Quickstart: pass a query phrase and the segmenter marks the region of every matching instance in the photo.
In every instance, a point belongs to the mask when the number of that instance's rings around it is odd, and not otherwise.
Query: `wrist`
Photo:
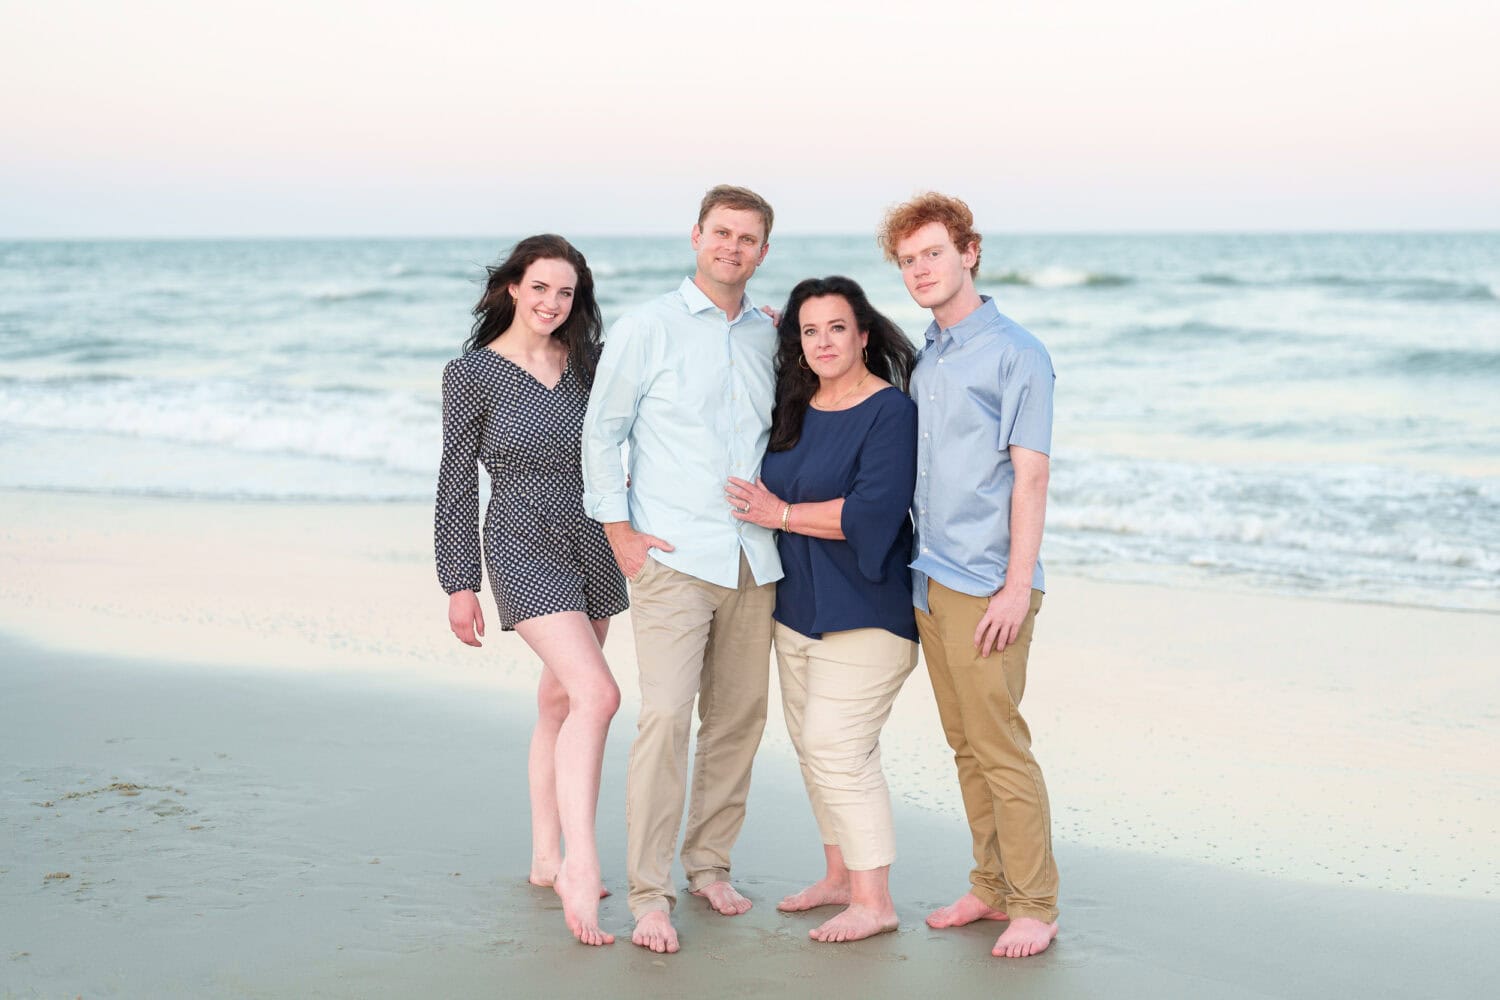
[[[629,534],[633,533],[633,529],[629,521],[616,521],[614,522],[607,522],[602,525],[607,538],[611,543],[615,543],[626,538]]]

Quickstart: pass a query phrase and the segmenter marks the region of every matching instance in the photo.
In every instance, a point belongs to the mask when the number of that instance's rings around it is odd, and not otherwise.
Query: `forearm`
[[[786,527],[790,532],[828,540],[845,540],[845,535],[842,529],[842,513],[845,500],[841,497],[829,501],[791,504],[786,519]]]
[[[1043,534],[1048,484],[1048,472],[1045,463],[1038,469],[1018,470],[1011,497],[1010,534],[1010,547],[1005,584],[1005,588],[1030,590],[1038,557]]]

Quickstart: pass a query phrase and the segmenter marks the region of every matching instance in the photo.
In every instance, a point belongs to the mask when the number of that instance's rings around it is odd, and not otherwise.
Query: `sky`
[[[0,1],[0,238],[377,235],[483,235],[548,229],[578,234],[675,233],[691,225],[702,190],[720,181],[754,187],[777,207],[777,232],[869,232],[885,206],[932,188],[965,197],[986,226],[1024,231],[1500,229],[1500,4],[1462,0],[1194,0],[974,2],[967,0],[763,0],[735,5],[695,2],[304,0]]]

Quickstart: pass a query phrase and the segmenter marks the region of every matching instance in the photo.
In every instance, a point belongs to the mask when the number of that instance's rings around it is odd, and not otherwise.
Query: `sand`
[[[1054,577],[1041,619],[1027,706],[1052,791],[1063,886],[1063,935],[1046,956],[1018,963],[990,959],[993,925],[933,933],[920,917],[962,890],[969,859],[950,768],[920,670],[903,693],[885,741],[902,853],[892,877],[902,931],[853,946],[814,945],[804,933],[822,915],[782,916],[773,902],[819,874],[817,837],[774,705],[735,866],[756,908],[742,918],[719,918],[689,896],[678,909],[684,952],[663,958],[622,943],[598,952],[570,943],[554,896],[526,885],[525,753],[534,665],[520,641],[494,632],[480,652],[458,646],[444,629],[444,598],[432,580],[426,511],[415,505],[257,505],[0,492],[0,869],[0,996],[696,996],[722,988],[734,995],[909,997],[935,988],[1018,991],[1020,996],[1486,996],[1500,992],[1500,965],[1489,943],[1500,929],[1500,684],[1493,669],[1500,617]],[[634,659],[623,619],[606,649],[627,697],[610,739],[598,831],[607,876],[618,895],[604,903],[604,922],[619,935],[630,927],[623,897],[623,771],[634,715]]]

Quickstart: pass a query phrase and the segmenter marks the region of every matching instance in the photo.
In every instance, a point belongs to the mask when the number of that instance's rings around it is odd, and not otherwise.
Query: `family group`
[[[603,886],[594,828],[606,733],[621,696],[602,651],[610,618],[630,607],[639,670],[640,712],[626,777],[627,871],[634,943],[658,953],[678,951],[672,867],[686,809],[680,856],[690,892],[727,917],[752,907],[731,881],[731,852],[744,822],[752,765],[766,719],[773,642],[786,720],[827,858],[824,878],[779,903],[785,912],[841,905],[810,937],[843,943],[897,928],[888,877],[897,853],[879,736],[921,647],[957,772],[975,855],[967,893],[927,917],[933,928],[1006,920],[992,954],[1018,958],[1043,952],[1057,934],[1057,877],[1046,788],[1021,711],[1030,642],[1045,588],[1039,556],[1049,475],[1054,373],[1045,346],[976,290],[982,239],[963,200],[929,192],[887,211],[877,241],[930,321],[920,352],[848,277],[807,278],[780,310],[757,308],[745,289],[769,251],[773,208],[750,189],[724,185],[706,193],[690,235],[697,266],[677,288],[624,314],[605,332],[586,258],[559,235],[530,236],[489,272],[466,350],[443,371],[443,447],[435,519],[436,562],[455,637],[477,647],[485,625],[478,595],[485,563],[502,628],[516,631],[543,662],[529,760],[533,883],[556,887],[571,933],[588,945],[613,943],[597,917]],[[478,466],[492,482],[480,533]],[[690,776],[688,764],[694,705],[699,721]]]

